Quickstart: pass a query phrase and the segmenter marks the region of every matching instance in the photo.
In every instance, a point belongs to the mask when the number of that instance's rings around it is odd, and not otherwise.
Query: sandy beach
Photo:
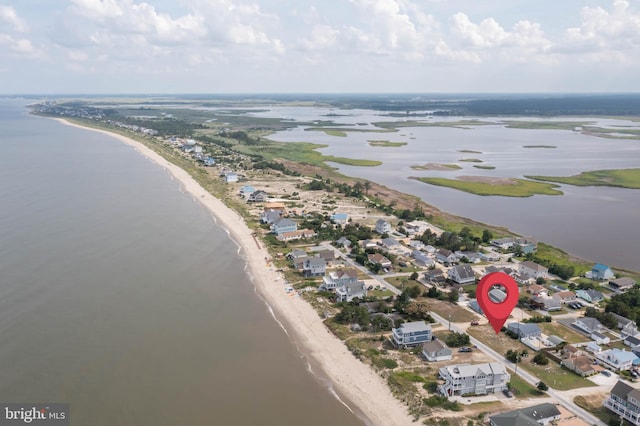
[[[284,289],[283,278],[273,268],[268,266],[264,259],[271,257],[260,241],[259,247],[241,216],[229,208],[199,185],[187,172],[168,161],[141,143],[121,135],[102,130],[77,125],[62,119],[55,119],[64,124],[109,135],[134,148],[141,154],[165,169],[183,185],[184,189],[209,210],[219,225],[226,229],[230,236],[241,248],[241,254],[246,260],[248,270],[259,294],[273,310],[277,320],[284,324],[293,345],[298,345],[302,353],[309,357],[312,365],[319,365],[326,376],[331,382],[336,393],[345,400],[347,405],[368,424],[377,425],[411,425],[415,424],[406,407],[392,395],[385,381],[368,366],[356,359],[339,339],[329,332],[314,309],[298,296],[290,296]]]

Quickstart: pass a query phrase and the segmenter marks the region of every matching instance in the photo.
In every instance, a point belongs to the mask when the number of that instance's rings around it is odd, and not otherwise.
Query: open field
[[[450,318],[452,323],[468,323],[474,320],[478,320],[477,316],[461,306],[455,305],[449,302],[435,299],[428,299],[429,309],[447,320]]]
[[[524,179],[496,179],[488,180],[477,177],[473,180],[467,179],[463,181],[462,177],[455,179],[424,177],[409,177],[428,184],[447,187],[474,194],[484,196],[530,197],[537,194],[546,195],[562,195],[563,193],[556,189],[557,185],[531,181]]]
[[[574,343],[578,343],[583,342],[591,340],[584,335],[561,324],[555,323],[539,323],[538,325],[546,335],[555,335],[560,337],[570,344]]]
[[[386,140],[369,140],[367,141],[370,146],[377,147],[398,147],[402,146],[407,145],[407,142],[393,142]]]
[[[528,178],[548,182],[554,182],[568,184],[578,186],[603,186],[618,187],[634,189],[640,189],[640,168],[635,169],[600,170],[584,172],[577,175],[566,177],[540,176],[524,176]]]

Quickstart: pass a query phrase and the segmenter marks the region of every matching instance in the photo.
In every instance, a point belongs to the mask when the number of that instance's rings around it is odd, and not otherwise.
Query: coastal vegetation
[[[562,192],[556,189],[557,185],[549,184],[522,179],[467,180],[427,177],[411,177],[411,179],[415,179],[424,183],[451,188],[477,195],[486,196],[528,197],[539,194],[542,195],[562,195]]]
[[[454,170],[462,169],[462,167],[456,164],[450,164],[432,163],[428,163],[423,165],[412,165],[411,168],[415,170],[437,170],[441,171]]]
[[[492,170],[496,168],[495,166],[485,165],[473,165],[474,168],[489,170]]]
[[[342,137],[346,137],[347,135],[344,131],[335,129],[324,129],[322,130],[326,135],[331,136]]]
[[[577,175],[566,177],[540,176],[525,176],[526,178],[531,179],[548,182],[553,182],[573,185],[578,186],[603,186],[618,187],[634,189],[640,189],[640,168],[632,169],[599,170],[583,172]]]
[[[525,145],[522,147],[527,149],[540,148],[544,148],[548,149],[557,148],[557,146],[551,145]]]
[[[408,144],[405,142],[393,142],[386,140],[371,140],[367,141],[370,146],[379,147],[398,147],[403,146]]]
[[[463,158],[458,161],[465,162],[482,163],[483,161],[479,159],[475,158]]]
[[[463,153],[481,154],[483,154],[483,152],[479,151],[464,149],[462,150],[458,150],[458,152]]]

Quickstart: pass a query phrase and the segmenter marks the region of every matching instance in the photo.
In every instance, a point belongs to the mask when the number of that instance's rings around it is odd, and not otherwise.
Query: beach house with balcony
[[[636,426],[640,426],[640,389],[637,389],[622,381],[618,381],[611,390],[609,397],[605,399],[603,406],[614,413],[621,418]]]
[[[507,389],[510,377],[504,365],[497,362],[478,364],[460,364],[442,367],[439,371],[439,376],[446,382],[439,386],[439,391],[446,396],[475,395],[484,395],[502,391]]]
[[[560,419],[561,413],[556,405],[549,403],[545,403],[532,406],[494,415],[489,417],[489,426],[545,426]]]
[[[297,231],[297,223],[290,219],[282,217],[280,217],[271,224],[271,230],[274,234],[278,236],[284,233]]]
[[[350,269],[345,269],[330,271],[323,277],[323,281],[319,288],[321,290],[334,290],[347,284],[357,282],[358,271],[353,268],[348,268]]]
[[[432,337],[432,332],[431,325],[426,323],[423,321],[416,321],[401,324],[400,327],[392,329],[392,342],[394,346],[403,348],[415,346],[419,346],[426,342],[430,341]]]
[[[379,233],[380,234],[387,234],[391,232],[392,230],[391,224],[387,221],[383,219],[378,219],[375,225],[375,232]]]

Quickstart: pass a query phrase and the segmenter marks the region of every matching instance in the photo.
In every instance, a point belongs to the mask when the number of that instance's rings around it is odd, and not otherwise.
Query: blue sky
[[[293,92],[640,92],[640,0],[479,1],[445,0],[19,0],[0,0],[0,93],[212,93]]]

